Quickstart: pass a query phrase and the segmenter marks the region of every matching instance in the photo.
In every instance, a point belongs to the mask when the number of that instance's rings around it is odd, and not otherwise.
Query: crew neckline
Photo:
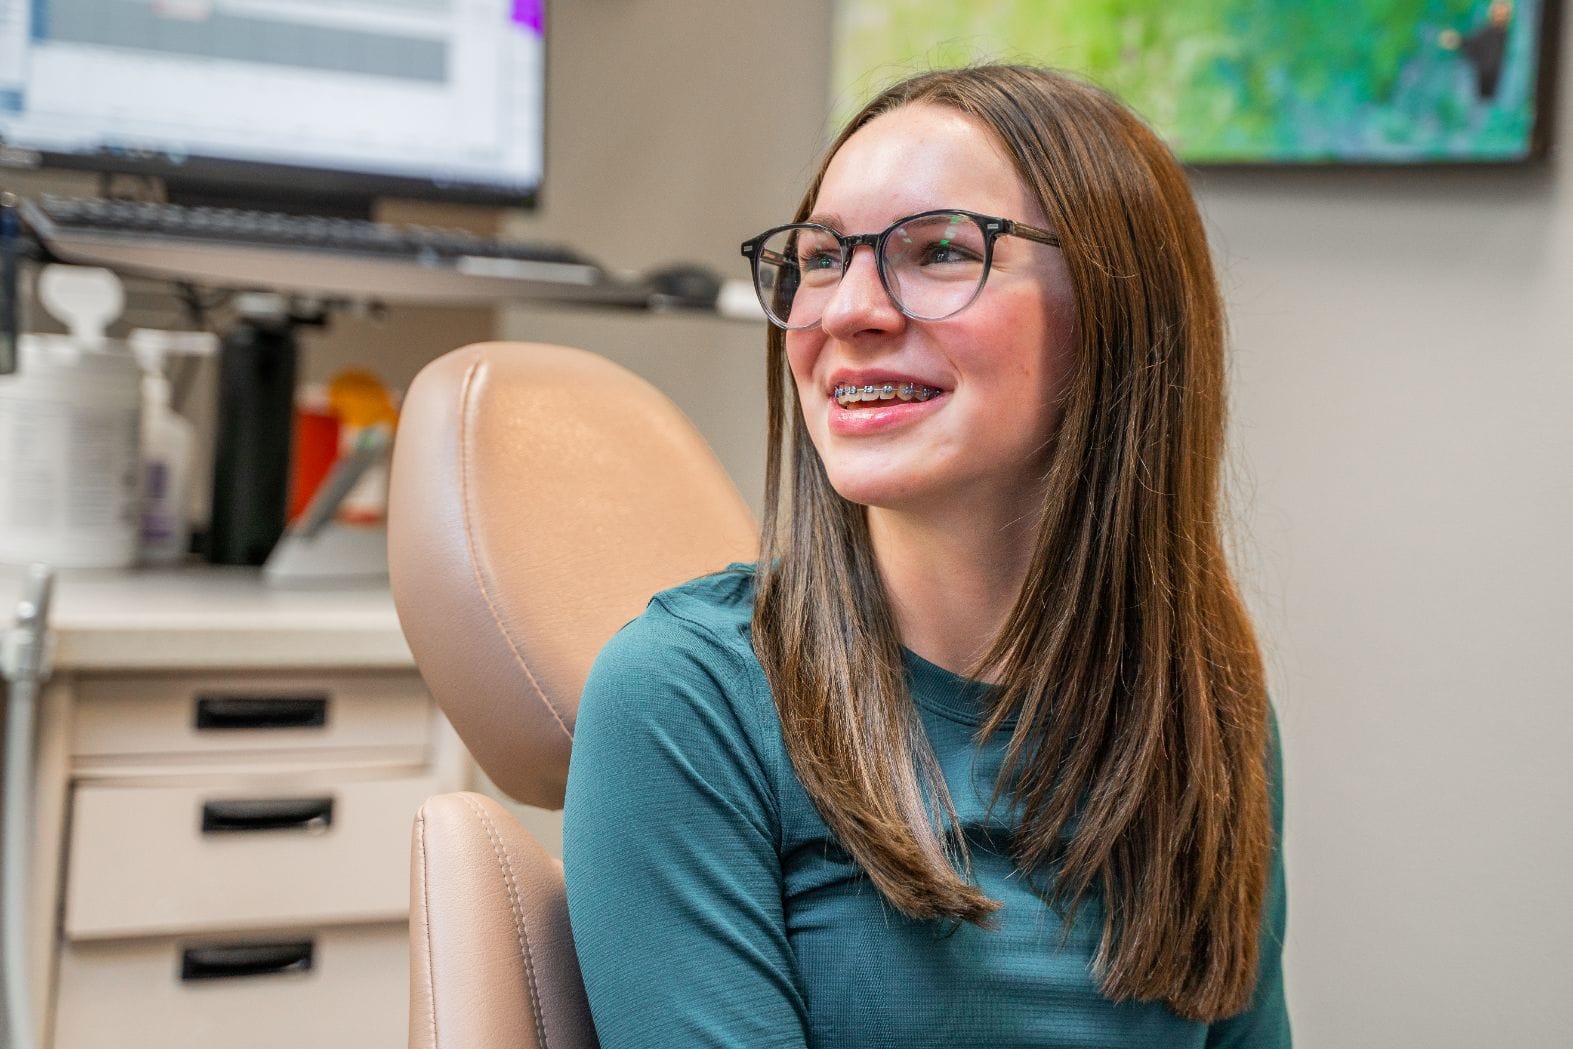
[[[901,655],[914,702],[922,709],[956,722],[975,727],[984,724],[989,703],[998,686],[959,675],[927,660],[903,645]],[[1002,728],[1015,725],[1016,717],[1014,713],[1002,723]]]

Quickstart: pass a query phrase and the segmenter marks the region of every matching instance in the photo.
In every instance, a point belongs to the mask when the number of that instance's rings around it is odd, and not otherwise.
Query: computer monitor
[[[544,136],[544,0],[0,0],[0,168],[44,166],[163,177],[171,199],[368,216],[374,197],[387,196],[533,207],[542,180]]]

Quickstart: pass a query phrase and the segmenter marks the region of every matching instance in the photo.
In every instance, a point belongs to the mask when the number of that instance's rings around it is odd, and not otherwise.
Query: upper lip
[[[899,385],[905,383],[924,386],[938,390],[943,390],[942,386],[935,381],[910,374],[886,369],[862,368],[864,369],[839,369],[830,374],[830,391],[833,395],[835,387],[851,385],[860,387],[869,385],[880,386],[888,384]]]

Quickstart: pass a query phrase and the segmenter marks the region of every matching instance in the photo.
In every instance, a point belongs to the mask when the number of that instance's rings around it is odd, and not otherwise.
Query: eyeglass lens
[[[939,213],[907,219],[885,234],[878,264],[887,287],[900,310],[917,319],[935,320],[950,316],[974,301],[986,276],[987,240],[981,227],[970,215]],[[820,321],[845,272],[846,262],[840,242],[830,231],[820,226],[802,225],[781,228],[763,242],[757,254],[756,278],[760,299],[777,323],[792,329],[808,327]]]

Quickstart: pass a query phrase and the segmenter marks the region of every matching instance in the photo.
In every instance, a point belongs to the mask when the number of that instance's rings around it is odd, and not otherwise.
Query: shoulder
[[[761,812],[772,810],[785,760],[778,719],[762,667],[753,653],[749,632],[753,589],[752,566],[735,566],[657,594],[640,616],[623,627],[604,647],[594,663],[581,698],[570,761],[569,795],[576,798],[628,789],[657,792],[670,799],[682,795],[677,785],[706,783],[727,797],[754,796]]]
[[[655,594],[641,615],[627,624],[603,647],[593,666],[587,692],[598,692],[612,679],[628,678],[648,681],[650,673],[682,674],[705,670],[724,679],[746,671],[758,661],[753,659],[749,630],[752,615],[753,573],[751,565],[735,565]]]
[[[773,703],[764,703],[761,693],[768,693],[761,668],[753,652],[750,634],[754,586],[753,565],[739,564],[656,594],[641,615],[624,626],[603,648],[594,663],[581,698],[576,735],[595,730],[601,721],[615,721],[627,728],[654,722],[671,726],[674,720],[736,720],[735,728],[756,735],[765,705],[773,716]]]
[[[644,614],[636,622],[669,623],[727,643],[727,647],[736,647],[738,642],[751,650],[748,635],[752,616],[755,587],[755,568],[751,563],[735,563],[723,569],[660,592],[653,596]]]

